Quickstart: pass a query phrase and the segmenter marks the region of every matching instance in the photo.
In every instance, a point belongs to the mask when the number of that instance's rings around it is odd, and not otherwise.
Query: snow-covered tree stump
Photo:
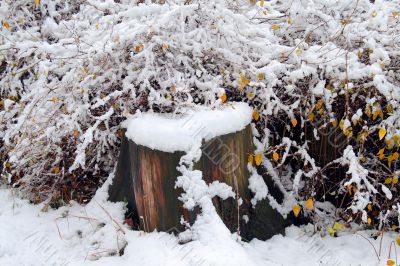
[[[193,130],[197,125],[189,124],[188,120],[178,127],[161,126],[172,121],[167,119],[167,121],[153,121],[153,124],[164,128],[154,128],[157,133],[151,132],[139,123],[133,124],[134,129],[128,128],[127,136],[122,143],[117,169],[113,184],[110,188],[110,201],[127,201],[128,209],[134,213],[141,229],[147,231],[167,231],[173,229],[180,231],[184,229],[181,223],[181,217],[193,225],[197,214],[201,212],[200,208],[189,211],[184,207],[180,197],[184,191],[175,185],[178,176],[183,175],[176,169],[185,153],[188,138],[198,139],[197,129]],[[250,174],[248,169],[247,160],[248,155],[253,153],[252,134],[249,122],[238,131],[220,135],[207,132],[208,138],[199,137],[202,142],[200,159],[194,163],[193,168],[202,171],[204,181],[208,184],[217,181],[229,185],[232,189],[236,196],[225,199],[215,196],[212,200],[218,214],[231,232],[240,232],[241,236],[246,239],[258,238],[266,239],[277,233],[282,233],[285,223],[281,215],[273,209],[266,200],[259,202],[254,209],[251,203],[253,195],[249,188],[249,182]],[[182,138],[179,137],[183,125],[190,128],[192,135],[182,134]],[[175,127],[178,141],[172,136],[168,137],[168,133]],[[151,139],[158,134],[163,139],[164,143],[157,143],[160,139]],[[136,138],[130,130],[141,136]],[[163,129],[167,136],[163,137]]]

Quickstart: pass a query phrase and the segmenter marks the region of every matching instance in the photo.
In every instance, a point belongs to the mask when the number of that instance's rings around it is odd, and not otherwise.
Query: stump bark
[[[183,190],[175,188],[175,180],[180,174],[176,169],[183,152],[169,153],[151,149],[137,144],[125,138],[121,145],[120,154],[114,181],[109,191],[110,201],[125,201],[135,220],[139,223],[142,230],[149,231],[156,229],[160,231],[168,231],[172,229],[180,231],[184,229],[180,222],[181,216],[191,223],[193,223],[199,210],[189,212],[183,208],[182,202],[178,199]],[[239,231],[242,237],[249,240],[255,238],[264,240],[284,231],[285,222],[281,215],[269,205],[267,200],[260,201],[254,209],[251,203],[252,193],[248,187],[250,174],[247,168],[247,156],[253,153],[251,128],[249,124],[244,130],[215,138],[203,143],[201,159],[195,163],[194,168],[202,171],[204,180],[208,183],[218,180],[231,186],[238,196],[224,200],[218,197],[213,198],[214,206],[225,224],[232,232]],[[241,197],[242,205],[238,205],[238,197]],[[248,223],[244,218],[244,214],[250,219]]]

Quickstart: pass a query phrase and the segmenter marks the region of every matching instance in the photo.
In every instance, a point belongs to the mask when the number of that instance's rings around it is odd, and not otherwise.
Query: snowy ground
[[[356,234],[346,233],[336,238],[328,236],[322,238],[311,234],[313,226],[288,228],[285,237],[278,235],[267,241],[254,240],[249,243],[236,242],[233,237],[222,244],[213,241],[214,236],[210,234],[207,241],[193,241],[184,245],[178,245],[176,237],[165,233],[146,233],[128,230],[123,224],[122,205],[105,201],[104,186],[86,207],[75,204],[55,210],[42,211],[43,205],[34,206],[16,197],[9,189],[0,188],[0,265],[164,265],[308,265],[386,265],[390,242],[396,238],[394,234],[385,234],[381,250],[381,262],[377,260],[374,249],[368,241]],[[123,256],[112,256],[115,249],[123,244],[127,243]],[[379,240],[369,238],[370,232],[360,232],[379,250]],[[394,253],[392,249],[392,257],[394,260]]]

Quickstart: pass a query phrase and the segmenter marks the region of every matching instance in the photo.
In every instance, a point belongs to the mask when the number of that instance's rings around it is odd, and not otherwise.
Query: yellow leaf
[[[144,47],[144,44],[138,44],[140,45],[135,46],[135,52],[138,53],[142,51]]]
[[[175,92],[176,90],[176,86],[174,85],[171,86],[171,91]]]
[[[397,135],[393,135],[392,138],[395,146],[396,145],[398,147],[400,147],[400,135],[396,134]]]
[[[295,53],[299,55],[303,53],[304,51],[301,49],[297,49],[296,48]]]
[[[382,160],[383,160],[385,156],[384,155],[384,150],[386,149],[383,148],[379,150],[377,154],[379,159]]]
[[[18,100],[18,96],[14,95],[10,95],[9,97],[8,95],[8,99],[13,101],[17,101]]]
[[[54,174],[58,174],[60,171],[59,167],[57,165],[56,168],[55,166],[53,170]]]
[[[249,84],[249,80],[246,78],[244,74],[241,74],[240,77],[240,79],[244,85],[248,85]]]
[[[386,178],[384,182],[384,184],[391,184],[393,180],[393,178],[389,177],[390,178]]]
[[[384,154],[384,150],[386,149],[383,148],[379,150],[377,154],[377,155]]]
[[[258,80],[260,81],[264,79],[264,74],[263,73],[259,73],[258,76]]]
[[[51,100],[53,103],[57,103],[58,102],[58,98],[55,96],[54,95],[51,99]]]
[[[276,161],[280,160],[279,159],[279,154],[276,152],[274,152],[273,155],[273,159]]]
[[[353,131],[352,127],[347,127],[344,131],[344,135],[348,137],[352,137],[353,135]]]
[[[380,128],[379,131],[379,140],[382,140],[385,136],[387,132],[385,128]]]
[[[365,142],[368,136],[368,131],[362,131],[359,135],[358,133],[357,140],[360,142]]]
[[[316,105],[316,109],[318,110],[322,108],[323,107],[323,103],[324,103],[323,99],[322,99],[318,100],[318,101]]]
[[[393,113],[393,105],[392,105],[389,103],[386,107],[386,111],[389,113]]]
[[[391,266],[395,265],[395,261],[390,259],[387,260],[387,265],[390,266]]]
[[[393,149],[393,148],[395,144],[394,140],[392,138],[390,139],[385,139],[385,143],[387,147],[389,150]]]
[[[6,20],[4,20],[3,25],[5,29],[9,29],[10,26],[8,21]]]
[[[388,165],[390,168],[393,160],[393,156],[391,153],[387,158],[388,161]]]
[[[227,96],[225,92],[220,98],[221,102],[224,103],[227,101]]]
[[[399,245],[400,247],[400,236],[399,234],[396,238],[396,242],[398,246]]]
[[[336,222],[335,221],[333,228],[335,230],[341,230],[343,228],[343,224]]]
[[[267,10],[263,10],[263,14],[266,15],[267,15]]]
[[[263,7],[264,5],[264,0],[261,0],[260,2],[260,6]]]
[[[376,120],[379,115],[380,117],[381,111],[382,110],[375,110],[373,113],[373,120]]]
[[[330,228],[327,228],[327,230],[331,235],[332,237],[335,236],[336,230],[335,231],[332,227],[328,227]]]
[[[288,22],[287,20],[288,24],[292,24],[293,22],[292,18],[290,15],[288,18]]]
[[[357,192],[357,187],[352,185],[348,185],[347,188],[349,195],[351,195]]]
[[[377,12],[374,10],[371,14],[372,17],[376,17],[377,16]]]
[[[166,50],[169,48],[169,44],[165,42],[164,42],[162,46],[163,49]]]
[[[95,26],[96,29],[98,30],[100,28],[100,24],[98,22]]]
[[[301,207],[300,206],[296,204],[296,205],[293,206],[292,209],[295,216],[295,217],[299,217],[298,216],[301,210]]]
[[[368,211],[372,211],[373,207],[371,203],[367,205],[367,207]]]
[[[397,11],[393,11],[395,12],[392,12],[393,17],[396,18],[398,17],[399,13]]]
[[[291,121],[293,127],[297,127],[295,126],[299,123],[298,122],[296,118],[293,118]]]
[[[307,200],[305,204],[307,210],[308,209],[309,210],[313,208],[314,204],[313,198],[312,200],[311,198]]]
[[[259,112],[257,111],[253,111],[253,112],[252,116],[255,121],[258,121],[260,116]]]
[[[393,177],[392,182],[393,186],[394,185],[398,184],[399,181],[398,177]]]
[[[279,29],[279,25],[275,24],[274,25],[273,24],[271,28],[275,31],[278,31]]]
[[[73,135],[76,139],[79,135],[79,131],[76,129],[74,129],[73,134]]]
[[[248,157],[248,163],[251,165],[253,165],[253,162],[254,158],[252,154],[251,153]]]
[[[39,5],[40,4],[40,0],[35,0],[35,7],[36,9]]]
[[[366,113],[369,119],[371,116],[371,111],[372,113],[371,106],[369,105],[367,105],[366,109]]]
[[[393,160],[395,160],[395,161],[399,159],[399,154],[400,153],[396,152],[392,154]]]
[[[337,125],[337,120],[335,119],[331,122],[333,127],[336,127]]]
[[[308,116],[309,121],[313,122],[314,121],[314,117],[315,117],[314,113],[311,111]]]
[[[248,93],[247,97],[250,99],[252,99],[254,96],[254,91],[253,93],[252,91]]]
[[[249,84],[249,80],[246,78],[244,74],[240,74],[240,76],[238,82],[239,90],[242,91],[243,91],[243,88],[247,85]]]
[[[368,225],[371,225],[372,221],[371,218],[368,217],[367,221]]]
[[[256,154],[255,157],[255,162],[258,167],[262,162],[262,154]]]

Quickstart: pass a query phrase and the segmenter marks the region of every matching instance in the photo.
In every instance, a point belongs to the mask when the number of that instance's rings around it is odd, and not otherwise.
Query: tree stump
[[[199,210],[190,212],[183,208],[182,202],[178,199],[183,190],[174,188],[177,176],[182,175],[176,170],[183,152],[177,152],[171,153],[155,150],[136,144],[125,137],[122,143],[117,169],[112,186],[109,191],[110,201],[125,201],[135,220],[139,223],[142,230],[149,231],[167,231],[173,229],[180,231],[184,229],[180,222],[181,216],[191,223],[193,223]],[[231,186],[237,197],[223,200],[218,197],[213,198],[214,206],[226,226],[233,232],[239,231],[243,238],[249,240],[253,238],[267,239],[274,235],[284,231],[285,222],[281,215],[269,205],[268,201],[264,200],[258,203],[254,209],[251,203],[252,193],[248,187],[250,174],[247,167],[247,156],[253,153],[251,128],[249,124],[244,130],[211,139],[202,145],[202,155],[199,161],[195,163],[194,168],[202,171],[204,180],[208,183],[218,180]],[[238,197],[240,197],[242,202],[238,207]],[[249,220],[245,219],[246,215]]]
[[[176,169],[183,152],[168,153],[151,149],[144,146],[138,145],[124,137],[121,146],[119,158],[113,183],[109,190],[109,199],[114,202],[121,201],[126,202],[128,210],[135,223],[139,225],[140,229],[148,232],[156,229],[160,231],[166,231],[175,228],[181,230],[180,219],[181,215],[189,216],[183,208],[183,204],[178,199],[183,190],[179,189],[175,189],[175,183],[177,176],[181,174]]]

